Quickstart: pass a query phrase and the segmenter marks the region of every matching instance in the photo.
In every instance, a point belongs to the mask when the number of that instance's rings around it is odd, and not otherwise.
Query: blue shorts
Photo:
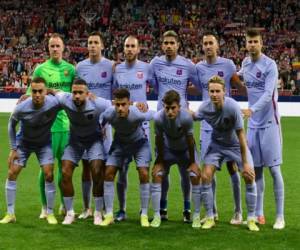
[[[124,144],[119,142],[119,141],[114,140],[110,149],[110,150],[106,164],[108,166],[114,166],[120,168],[124,165],[124,161],[127,159],[131,159],[133,157],[136,163],[137,168],[138,167],[149,167],[149,165],[151,161],[151,149],[147,138],[143,138],[143,139],[136,141],[138,142]]]
[[[165,166],[170,166],[176,164],[180,167],[182,167],[186,168],[188,165],[190,161],[189,158],[189,154],[188,150],[185,150],[181,151],[169,149],[168,147],[164,146],[164,160]],[[195,160],[198,165],[199,163],[198,153],[196,147],[194,148]]]
[[[104,137],[103,142],[104,152],[105,160],[107,159],[108,153],[112,143],[112,129],[111,125],[107,123],[105,126],[105,133],[103,137]],[[83,160],[88,160],[88,157],[86,152],[85,151],[82,157]]]
[[[144,129],[145,134],[147,137],[150,149],[151,149],[151,139],[150,122],[148,121],[144,121],[142,125],[143,131]],[[124,168],[128,170],[128,166],[133,159],[132,160],[132,156],[131,158],[125,159],[124,164]]]
[[[204,163],[207,165],[213,165],[217,168],[216,169],[220,170],[223,162],[234,161],[237,165],[240,171],[244,170],[243,169],[243,166],[240,148],[239,146],[234,146],[232,147],[220,145],[215,143],[211,142],[204,157]],[[249,165],[253,167],[253,160],[249,149],[247,147],[247,158]]]
[[[95,160],[105,160],[103,142],[100,140],[96,140],[96,141],[88,143],[82,143],[70,141],[68,145],[66,147],[64,151],[64,153],[62,157],[62,160],[68,160],[72,162],[76,165],[78,165],[78,163],[82,158],[83,154],[86,153],[86,160],[90,161]]]
[[[170,170],[170,167],[175,164],[177,164],[181,175],[186,172],[186,175],[195,176],[192,172],[189,173],[185,171],[189,166],[190,159],[189,158],[189,154],[188,150],[179,151],[170,149],[165,146],[164,147],[164,165],[165,175],[168,175]],[[195,145],[194,150],[195,160],[198,165],[199,163],[198,153],[196,147]]]
[[[211,142],[211,140],[212,130],[201,130],[200,133],[200,158],[202,162],[204,159],[205,154]]]
[[[38,146],[37,147],[24,145],[25,144],[20,143],[17,147],[17,151],[19,158],[20,159],[15,160],[13,164],[24,167],[26,166],[26,163],[31,153],[35,153],[40,165],[41,166],[54,164],[54,159],[53,154],[52,147],[51,143],[48,144],[42,147]]]
[[[282,164],[282,138],[280,125],[274,124],[269,127],[265,128],[248,128],[247,135],[247,139],[249,148],[253,157],[255,167],[269,166],[270,167]]]

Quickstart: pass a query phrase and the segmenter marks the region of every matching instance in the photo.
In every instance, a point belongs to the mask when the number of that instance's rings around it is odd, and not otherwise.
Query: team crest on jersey
[[[139,79],[143,79],[143,72],[137,72],[137,78]]]
[[[177,74],[178,75],[182,75],[182,69],[177,69],[176,75]]]
[[[223,77],[224,76],[224,72],[222,71],[218,71],[218,76]]]
[[[67,70],[64,71],[64,76],[68,76],[69,75],[69,71]]]
[[[256,77],[259,78],[261,77],[261,72],[259,70],[256,74]]]
[[[106,78],[107,76],[107,72],[102,72],[101,75],[102,78]]]

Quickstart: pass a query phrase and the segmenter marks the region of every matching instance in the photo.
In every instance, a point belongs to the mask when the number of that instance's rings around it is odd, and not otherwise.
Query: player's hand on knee
[[[135,106],[142,112],[144,113],[148,111],[148,107],[145,103],[141,102],[137,102]]]
[[[242,174],[245,179],[245,180],[252,181],[255,179],[255,173],[253,168],[247,163],[243,165],[243,169]]]
[[[8,166],[11,166],[14,162],[15,160],[19,159],[19,156],[16,150],[11,150],[9,154],[8,161]]]
[[[201,173],[200,169],[196,163],[191,163],[187,170],[188,172],[192,172],[193,173],[199,178],[201,177]]]
[[[155,163],[155,164],[152,169],[152,176],[155,177],[159,175],[162,175],[164,172],[164,167],[162,163]]]

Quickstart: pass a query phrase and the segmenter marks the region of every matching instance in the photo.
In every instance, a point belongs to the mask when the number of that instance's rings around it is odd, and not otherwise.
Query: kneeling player
[[[150,225],[153,227],[159,227],[161,223],[160,208],[161,190],[162,176],[170,174],[169,173],[171,165],[176,164],[179,166],[181,173],[189,178],[189,171],[192,184],[192,196],[195,208],[192,226],[196,228],[201,227],[200,218],[200,171],[196,162],[197,155],[193,133],[193,119],[190,113],[186,110],[180,108],[180,96],[176,91],[170,90],[164,95],[163,102],[164,109],[156,113],[154,117],[155,129],[155,140],[157,153],[157,157],[152,171],[153,181],[151,188],[152,200],[152,204],[154,211],[154,218]]]
[[[10,139],[11,151],[8,160],[9,166],[8,177],[6,183],[7,214],[0,222],[2,224],[10,223],[17,221],[14,212],[16,189],[16,180],[23,167],[25,167],[28,159],[31,153],[35,153],[45,175],[45,188],[46,198],[47,220],[49,224],[57,224],[57,221],[53,213],[53,209],[55,196],[55,185],[53,181],[53,167],[54,161],[51,146],[51,135],[50,130],[53,123],[60,108],[60,106],[57,98],[53,96],[46,96],[47,92],[44,78],[35,78],[31,84],[31,97],[16,106],[9,120],[8,130]],[[16,127],[19,121],[21,123],[20,130],[17,137],[16,134]]]
[[[118,168],[122,167],[125,160],[133,157],[136,163],[140,181],[141,216],[141,226],[145,227],[149,227],[148,214],[148,205],[150,193],[149,176],[149,165],[151,161],[151,151],[147,137],[144,132],[142,125],[143,122],[147,120],[151,120],[153,115],[151,111],[143,113],[134,106],[130,106],[130,93],[124,88],[114,90],[114,106],[105,111],[101,117],[102,121],[102,124],[110,123],[115,130],[114,139],[107,159],[104,183],[104,197],[106,209],[106,213],[105,220],[100,224],[103,226],[107,226],[114,222],[113,213],[114,187],[114,181]]]
[[[250,231],[260,231],[255,222],[256,192],[255,174],[254,174],[252,157],[246,143],[245,135],[243,127],[243,121],[240,108],[236,101],[231,98],[225,96],[225,89],[224,80],[218,76],[213,76],[208,83],[209,84],[208,88],[210,99],[202,104],[194,115],[195,120],[205,120],[212,126],[213,130],[210,144],[204,157],[204,168],[202,174],[202,197],[207,213],[207,219],[201,228],[206,229],[210,229],[215,225],[213,213],[213,204],[212,179],[216,169],[220,169],[222,162],[232,161],[236,162],[242,174],[246,184],[246,201],[248,213],[247,223]]]
[[[80,79],[74,81],[72,87],[72,94],[68,93],[61,93],[57,94],[61,104],[67,114],[71,124],[70,131],[70,139],[68,144],[64,151],[62,159],[62,172],[63,176],[61,185],[62,187],[64,197],[64,201],[67,212],[63,224],[71,224],[75,218],[75,214],[73,208],[73,202],[74,190],[72,180],[72,176],[75,168],[85,152],[91,168],[92,179],[93,183],[93,192],[95,204],[94,221],[94,225],[99,225],[102,221],[101,211],[103,208],[103,191],[104,161],[103,141],[99,121],[100,116],[110,105],[110,101],[100,98],[95,98],[95,100],[90,100],[88,97],[88,89],[85,81]]]

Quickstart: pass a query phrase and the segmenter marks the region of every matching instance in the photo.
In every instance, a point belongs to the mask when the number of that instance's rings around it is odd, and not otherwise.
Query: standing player
[[[101,114],[110,106],[110,102],[102,98],[97,98],[94,100],[88,100],[88,89],[85,81],[81,79],[73,81],[72,88],[72,94],[68,93],[61,93],[57,94],[61,105],[67,113],[71,125],[70,130],[70,138],[68,144],[65,149],[62,159],[62,171],[63,175],[61,184],[64,196],[64,202],[67,213],[63,222],[63,224],[72,224],[75,218],[75,214],[73,208],[73,204],[74,190],[72,180],[72,176],[75,168],[85,152],[87,159],[89,162],[93,183],[93,192],[95,204],[94,221],[94,225],[100,225],[102,218],[101,211],[103,208],[103,187],[104,159],[105,159],[99,119]]]
[[[198,78],[199,81],[197,85],[201,89],[203,101],[210,99],[208,91],[208,81],[213,75],[218,75],[224,79],[225,81],[226,96],[230,96],[230,84],[239,84],[239,79],[236,73],[236,67],[233,62],[234,61],[221,57],[219,57],[217,53],[219,48],[218,41],[215,34],[208,33],[203,36],[202,44],[203,52],[204,50],[205,59],[197,64],[196,67]],[[240,177],[236,167],[233,162],[227,162],[227,168],[231,178],[234,199],[235,205],[235,209],[233,217],[230,222],[232,224],[242,224],[241,196],[240,191]],[[204,119],[201,124],[200,138],[201,152],[202,161],[205,154],[210,143],[212,131],[212,128]],[[212,184],[214,199],[214,216],[217,221],[218,218],[217,208],[216,201],[216,177],[214,176]],[[237,85],[240,87],[241,84]]]
[[[114,179],[118,169],[123,166],[124,160],[134,158],[137,168],[139,174],[140,184],[141,215],[140,220],[142,227],[149,227],[148,214],[148,206],[150,193],[149,176],[149,165],[151,161],[151,149],[149,143],[142,126],[143,122],[152,118],[152,112],[143,113],[136,107],[130,105],[130,94],[128,90],[124,89],[116,89],[114,92],[114,106],[105,111],[101,117],[103,124],[110,123],[115,130],[114,138],[106,164],[104,187],[104,198],[106,210],[105,220],[100,224],[103,226],[107,226],[114,222],[113,213],[114,189]]]
[[[116,66],[114,77],[114,87],[119,88],[123,88],[128,90],[130,94],[130,98],[132,102],[136,102],[137,106],[145,111],[148,109],[147,102],[146,89],[147,83],[151,81],[152,73],[150,65],[137,59],[140,50],[139,46],[139,42],[137,38],[133,36],[126,37],[124,44],[124,48],[125,62],[122,63]],[[126,219],[126,198],[127,182],[128,166],[131,159],[127,159],[123,167],[119,169],[119,177],[117,183],[117,191],[119,202],[119,206],[120,208],[116,215],[116,220],[121,221]],[[150,143],[150,126],[148,121],[143,122],[143,127]]]
[[[161,187],[162,177],[164,174],[168,175],[171,165],[176,164],[185,171],[190,171],[192,186],[192,196],[194,203],[195,210],[193,218],[193,223],[192,225],[195,229],[201,227],[200,218],[200,171],[196,162],[197,154],[193,133],[193,119],[190,113],[186,110],[180,108],[180,96],[176,91],[172,90],[165,93],[163,100],[164,109],[156,113],[154,117],[155,131],[155,138],[157,157],[152,172],[153,182],[151,186],[152,204],[154,211],[154,217],[151,223],[151,227],[159,227],[161,223],[160,210]]]
[[[71,84],[75,76],[75,69],[73,65],[69,63],[62,59],[64,48],[64,44],[62,39],[60,35],[56,33],[51,35],[48,43],[48,47],[50,58],[45,62],[40,65],[34,70],[33,77],[41,77],[45,79],[47,88],[58,89],[66,92],[70,92],[71,88]],[[54,156],[58,161],[57,181],[60,187],[61,177],[62,176],[61,169],[61,158],[63,154],[64,149],[68,141],[69,131],[69,122],[66,114],[64,111],[60,111],[57,116],[57,118],[51,129],[52,135],[52,148]],[[40,171],[39,181],[40,185],[41,196],[42,204],[42,211],[39,218],[46,218],[46,201],[45,192],[44,175],[42,171]],[[61,192],[61,203],[63,205],[63,197]],[[60,212],[61,214],[63,211],[63,206],[61,205]]]
[[[263,45],[261,34],[256,30],[248,30],[246,36],[246,46],[250,56],[244,59],[242,63],[242,67],[240,72],[244,79],[248,92],[249,108],[243,111],[244,117],[249,118],[248,125],[248,144],[254,159],[257,188],[257,204],[256,213],[257,219],[260,224],[265,224],[263,208],[264,185],[263,166],[268,166],[273,179],[274,190],[276,206],[276,220],[273,229],[282,229],[285,227],[284,214],[284,185],[280,165],[282,162],[282,142],[280,120],[277,103],[278,97],[277,87],[278,71],[275,61],[263,54],[261,50]]]
[[[113,78],[112,73],[113,63],[109,60],[102,56],[103,45],[103,41],[100,32],[93,32],[89,34],[88,41],[88,49],[89,57],[86,59],[78,63],[76,67],[76,73],[78,77],[85,80],[87,84],[89,91],[99,97],[109,100],[111,100],[112,94],[112,80]],[[82,189],[84,208],[83,212],[79,216],[80,219],[85,219],[92,215],[92,211],[90,208],[91,178],[90,166],[84,154],[83,161],[82,184]],[[105,131],[104,146],[105,156],[107,155],[112,141],[112,135],[111,126],[106,126]]]
[[[55,185],[53,181],[53,167],[54,161],[51,146],[51,135],[50,130],[52,125],[55,120],[57,113],[60,109],[59,103],[56,97],[52,96],[46,96],[47,92],[46,84],[44,79],[38,77],[33,79],[31,86],[31,97],[16,106],[9,120],[8,131],[10,139],[11,152],[10,152],[8,160],[9,166],[8,176],[5,187],[6,191],[7,209],[7,214],[0,222],[2,224],[10,223],[17,221],[14,213],[16,190],[16,181],[19,174],[26,165],[26,163],[31,153],[35,153],[38,159],[41,169],[45,176],[46,208],[47,215],[46,217],[49,224],[57,224],[57,221],[53,213],[54,202],[55,198]],[[16,136],[16,126],[20,121],[20,130]]]
[[[197,77],[195,67],[191,61],[179,55],[178,56],[179,40],[177,33],[173,31],[166,31],[163,35],[162,48],[164,55],[159,57],[155,57],[151,62],[154,74],[156,87],[158,91],[158,103],[157,110],[163,109],[162,102],[163,97],[167,91],[174,90],[178,92],[180,96],[180,104],[182,108],[187,108],[188,105],[187,100],[187,88],[190,82],[197,82]],[[181,185],[184,198],[184,210],[183,214],[184,218],[184,222],[190,222],[190,180],[187,172],[181,168],[179,168],[181,179]],[[168,175],[164,175],[162,184],[161,205],[161,211],[162,219],[167,219],[167,194],[169,187],[169,179]]]
[[[202,193],[201,193],[207,214],[207,218],[202,227],[204,229],[209,229],[215,226],[213,210],[213,203],[212,180],[216,169],[221,169],[222,162],[227,161],[234,161],[238,166],[241,171],[246,184],[246,201],[248,213],[247,224],[250,231],[260,231],[255,222],[256,190],[255,177],[251,155],[247,145],[243,127],[243,118],[238,103],[229,97],[225,97],[225,82],[220,76],[213,76],[208,82],[208,91],[210,96],[210,100],[204,101],[197,111],[194,115],[196,120],[205,120],[211,125],[213,129],[211,137],[211,141],[204,156],[204,166],[202,174]]]

